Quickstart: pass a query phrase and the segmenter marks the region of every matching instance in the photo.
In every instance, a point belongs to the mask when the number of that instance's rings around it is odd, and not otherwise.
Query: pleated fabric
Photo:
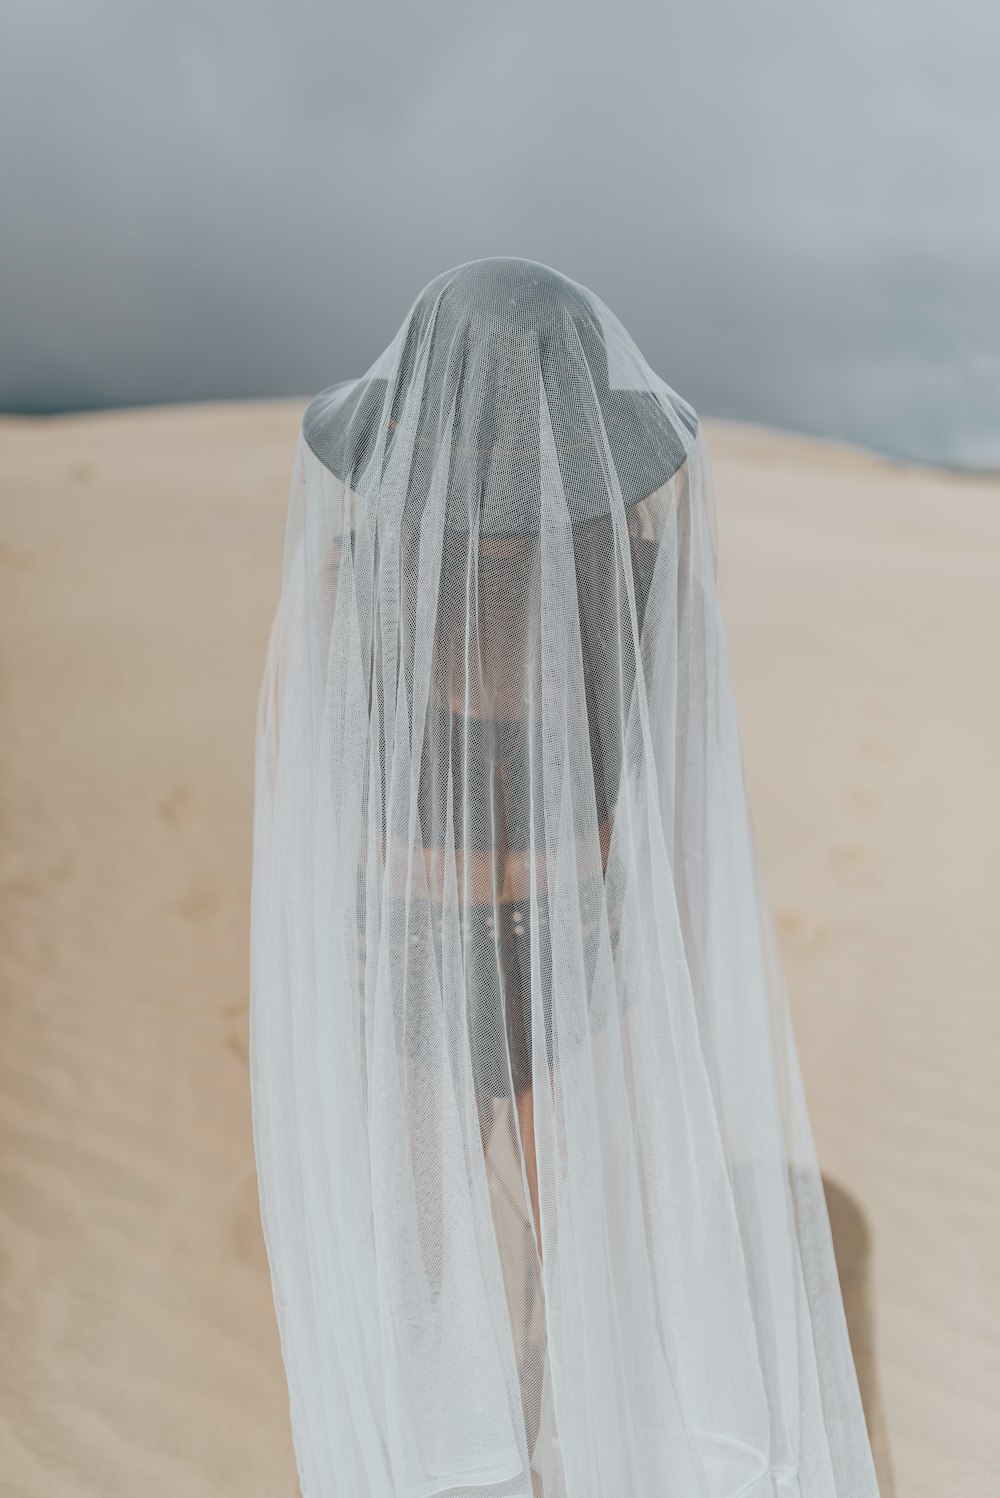
[[[545,266],[506,257],[463,265],[431,281],[367,376],[327,389],[307,407],[294,461],[282,579],[258,700],[251,926],[251,1080],[261,1208],[303,1498],[875,1498],[877,1488],[769,909],[747,804],[735,705],[717,596],[714,498],[704,434],[695,412],[651,370],[624,328],[595,296]]]

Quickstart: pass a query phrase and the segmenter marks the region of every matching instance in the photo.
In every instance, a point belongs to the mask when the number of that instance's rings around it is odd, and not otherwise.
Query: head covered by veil
[[[252,1069],[258,1178],[303,1494],[317,1498],[737,1498],[867,1498],[876,1493],[819,1179],[745,795],[736,718],[717,597],[714,502],[703,433],[694,411],[653,372],[619,322],[592,293],[534,261],[499,258],[462,265],[430,282],[367,375],[326,389],[305,410],[290,496],[282,582],[258,705],[252,949]]]

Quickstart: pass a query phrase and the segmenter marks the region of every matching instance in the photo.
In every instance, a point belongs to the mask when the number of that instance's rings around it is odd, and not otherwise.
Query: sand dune
[[[257,1211],[247,1080],[247,962],[253,714],[268,628],[276,600],[289,474],[302,401],[168,409],[0,424],[0,826],[2,1035],[0,1041],[0,1491],[17,1498],[290,1498],[296,1491],[283,1380]],[[777,917],[819,1152],[824,1165],[855,1349],[886,1498],[984,1498],[995,1491],[994,1415],[1000,1403],[1000,1150],[998,958],[1000,803],[995,768],[1000,717],[1000,483],[893,465],[847,448],[717,423],[711,431],[719,508],[720,572],[752,806]]]

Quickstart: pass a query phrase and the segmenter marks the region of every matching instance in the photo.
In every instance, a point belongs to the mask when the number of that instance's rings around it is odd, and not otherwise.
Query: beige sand
[[[285,1393],[257,1212],[247,1080],[247,967],[253,712],[277,587],[290,466],[302,401],[1,422],[0,596],[2,746],[0,1152],[0,1490],[17,1498],[289,1498],[296,1492]],[[723,593],[752,804],[779,926],[816,1137],[827,1181],[851,1323],[886,1498],[987,1498],[998,1472],[992,1418],[1000,1405],[1000,1125],[996,926],[1000,813],[995,767],[1000,719],[1000,482],[909,469],[831,445],[719,424],[713,431]]]

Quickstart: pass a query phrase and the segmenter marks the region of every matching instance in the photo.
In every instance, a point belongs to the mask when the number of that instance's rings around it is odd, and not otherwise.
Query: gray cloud
[[[910,458],[1000,467],[1000,193],[1000,101],[994,78],[1000,15],[992,0],[883,0],[809,9],[786,0],[709,0],[702,6],[559,4],[371,3],[352,5],[175,0],[171,6],[26,0],[10,6],[0,71],[0,132],[5,160],[0,406],[17,410],[310,392],[369,366],[431,275],[478,254],[519,253],[548,262],[591,287],[616,311],[659,372],[702,410],[860,441]]]

